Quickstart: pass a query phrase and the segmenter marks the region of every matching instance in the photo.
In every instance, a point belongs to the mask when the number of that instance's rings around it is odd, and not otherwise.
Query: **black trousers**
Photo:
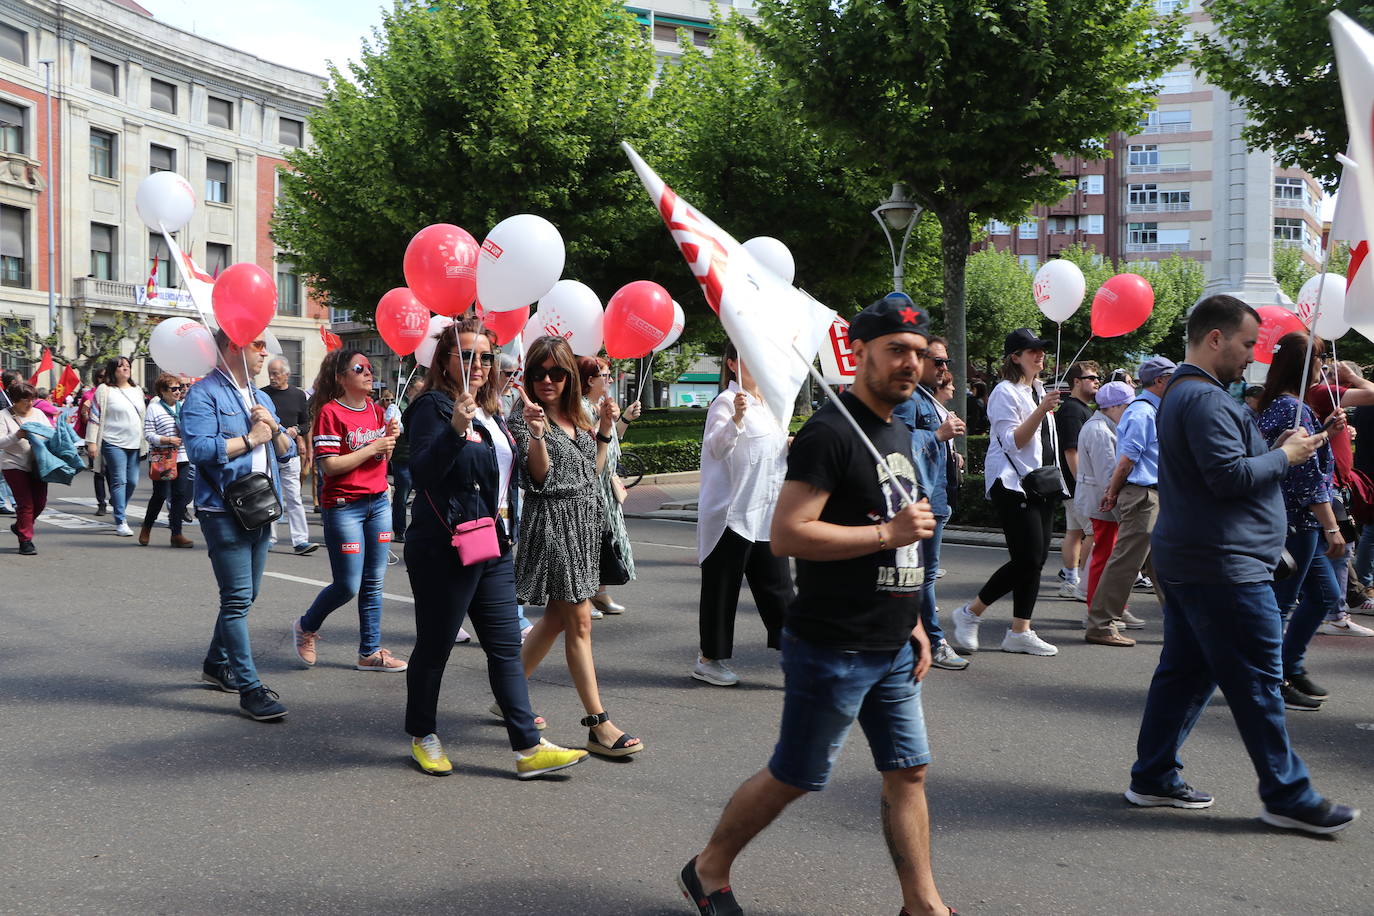
[[[169,505],[169,525],[172,535],[181,535],[184,522],[184,513],[192,501],[193,479],[189,472],[190,462],[179,462],[177,466],[177,477],[173,480],[161,480],[152,482],[152,493],[148,502],[143,524],[147,528],[155,522],[165,504]]]
[[[702,574],[699,613],[701,655],[708,659],[727,659],[732,657],[736,613],[742,580],[747,580],[766,630],[768,648],[779,649],[784,611],[796,596],[787,559],[774,556],[768,542],[751,542],[727,528],[712,551],[701,565]]]
[[[978,594],[979,601],[988,606],[1010,592],[1013,597],[1013,617],[1030,620],[1038,597],[1042,569],[1049,555],[1055,503],[1030,500],[1022,493],[1006,489],[998,480],[993,485],[989,495],[1000,519],[1010,557],[1006,563],[992,574]]]

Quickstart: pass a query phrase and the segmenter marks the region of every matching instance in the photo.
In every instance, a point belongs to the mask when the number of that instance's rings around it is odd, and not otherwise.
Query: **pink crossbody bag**
[[[472,566],[500,557],[500,549],[496,533],[495,519],[489,517],[485,517],[455,524],[451,544],[456,549],[461,565]],[[439,511],[426,490],[425,495],[438,518],[445,518],[444,514]]]

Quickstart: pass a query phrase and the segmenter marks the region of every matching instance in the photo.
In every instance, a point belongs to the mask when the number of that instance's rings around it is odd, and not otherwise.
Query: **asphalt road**
[[[596,623],[594,639],[603,696],[617,723],[646,739],[647,751],[625,762],[590,760],[552,779],[518,782],[503,730],[484,711],[490,700],[480,648],[456,646],[442,697],[440,730],[458,771],[444,780],[422,775],[409,764],[403,724],[404,677],[352,671],[356,615],[344,607],[328,622],[315,670],[295,667],[287,630],[327,577],[328,559],[275,552],[250,624],[260,670],[291,711],[285,722],[261,725],[236,714],[236,698],[207,689],[197,678],[215,614],[214,584],[205,551],[170,551],[163,527],[146,550],[118,537],[66,488],[54,488],[54,514],[41,522],[35,559],[0,550],[0,767],[5,805],[0,810],[0,913],[245,913],[682,914],[693,912],[674,887],[674,874],[705,840],[730,792],[767,761],[777,730],[782,678],[747,596],[742,603],[735,666],[744,681],[736,688],[713,688],[688,679],[696,645],[695,532],[689,523],[631,521],[640,579],[617,592],[630,612]],[[929,782],[937,882],[961,914],[1374,914],[1368,866],[1374,859],[1374,803],[1370,790],[1374,721],[1368,677],[1374,639],[1318,637],[1311,672],[1335,694],[1319,714],[1293,714],[1290,728],[1322,791],[1372,812],[1336,840],[1286,835],[1259,824],[1254,775],[1223,703],[1213,704],[1185,748],[1188,779],[1219,799],[1209,811],[1135,810],[1122,801],[1145,687],[1159,651],[1158,608],[1143,594],[1132,609],[1152,622],[1132,651],[1086,646],[1074,625],[1084,606],[1048,597],[1037,612],[1037,630],[1063,650],[1051,659],[983,652],[966,672],[931,672],[924,701],[935,758]],[[827,791],[799,801],[744,854],[732,881],[748,914],[894,914],[900,899],[878,826],[876,778],[862,733],[855,729]],[[557,650],[536,675],[531,692],[555,742],[576,743],[581,710]],[[971,594],[1003,556],[998,550],[950,547],[940,602],[947,610]],[[388,573],[383,644],[405,657],[414,637],[404,566]],[[1009,610],[999,605],[984,628],[984,642],[996,645]]]

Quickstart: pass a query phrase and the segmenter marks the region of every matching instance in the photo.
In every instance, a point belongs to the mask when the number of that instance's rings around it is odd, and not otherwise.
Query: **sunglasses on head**
[[[462,350],[460,351],[454,351],[453,355],[458,355],[461,361],[468,364],[476,363],[483,367],[488,368],[495,364],[495,355],[489,351],[477,354],[470,350]]]
[[[367,363],[359,363],[350,367],[350,371],[356,374],[361,375],[365,373],[371,373],[371,366]]]
[[[569,377],[568,370],[558,365],[547,369],[541,366],[536,366],[526,370],[526,376],[531,383],[543,382],[546,378],[554,384],[560,384],[566,382]]]

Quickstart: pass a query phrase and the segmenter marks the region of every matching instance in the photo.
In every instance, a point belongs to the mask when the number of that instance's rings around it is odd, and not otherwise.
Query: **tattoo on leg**
[[[897,847],[894,838],[891,821],[892,815],[891,806],[887,798],[883,796],[880,801],[880,811],[882,828],[885,841],[894,866],[899,869],[906,863]]]

